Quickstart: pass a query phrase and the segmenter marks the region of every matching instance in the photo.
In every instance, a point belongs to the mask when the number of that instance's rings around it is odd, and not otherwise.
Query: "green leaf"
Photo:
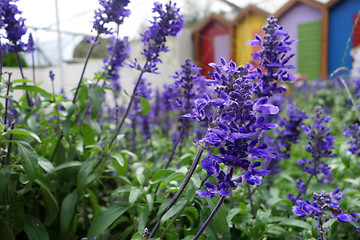
[[[228,214],[226,219],[227,219],[228,226],[229,225],[233,224],[232,223],[231,221],[233,217],[237,215],[241,210],[241,208],[233,208],[229,210]]]
[[[229,239],[230,231],[227,222],[226,218],[227,216],[227,211],[226,207],[222,205],[217,212],[214,217],[205,230],[205,234],[207,237],[207,239]],[[200,214],[201,223],[203,224],[209,216],[212,210],[214,209],[218,202],[220,198],[217,196],[213,198],[205,198],[208,203],[209,207],[205,206],[204,207],[201,211]]]
[[[140,213],[138,217],[138,232],[142,233],[142,232],[145,227],[148,220],[149,214],[150,213],[148,208],[144,207],[142,211]]]
[[[102,208],[99,212],[94,218],[92,223],[89,229],[88,236],[89,239],[93,239],[92,238],[99,235],[105,230],[112,224],[123,214],[129,209],[129,205],[127,204],[122,203],[118,202],[113,202],[106,208]]]
[[[53,167],[53,172],[56,172],[64,169],[71,168],[75,168],[80,167],[82,166],[82,162],[76,161],[70,161],[72,162],[67,162],[60,165],[54,168]]]
[[[29,179],[33,181],[34,180],[39,177],[38,160],[38,156],[37,154],[31,146],[27,143],[22,141],[18,141],[18,146],[21,157],[21,162],[24,168],[25,172]]]
[[[7,131],[4,135],[8,135],[12,134],[15,135],[19,135],[28,137],[32,137],[33,138],[40,143],[41,143],[41,141],[39,137],[34,133],[28,130],[24,129],[14,129]]]
[[[91,189],[87,188],[86,190],[89,194],[89,199],[91,204],[93,208],[94,214],[95,215],[100,211],[100,207],[98,203],[98,199],[94,192]]]
[[[0,198],[2,198],[4,190],[5,190],[6,186],[8,186],[8,184],[11,174],[12,170],[11,168],[6,166],[2,166],[2,168],[0,170],[0,180],[1,178],[0,185]]]
[[[141,233],[137,232],[132,236],[131,240],[143,240],[142,235]]]
[[[152,193],[150,194],[146,194],[146,199],[148,203],[149,211],[152,211],[154,202],[154,194]]]
[[[122,155],[118,153],[111,153],[111,157],[116,160],[119,164],[119,165],[123,167],[125,164],[125,163],[124,159]]]
[[[47,173],[50,173],[54,171],[54,167],[52,163],[48,160],[41,156],[38,156],[38,163],[40,167],[44,169]]]
[[[138,188],[140,187],[132,187],[129,195],[129,204],[132,205],[133,205],[141,194],[142,193],[140,189]]]
[[[63,134],[65,138],[65,139],[69,140],[70,143],[70,141],[69,136],[71,128],[71,120],[69,119],[65,119],[62,123]]]
[[[2,239],[11,240],[15,240],[15,236],[12,230],[5,221],[3,221],[0,217],[0,235]]]
[[[40,180],[38,178],[36,181],[41,187],[42,193],[43,193],[46,211],[46,216],[44,224],[47,226],[50,226],[55,220],[57,216],[59,211],[59,207],[57,201],[55,197],[52,193],[47,185]]]
[[[88,177],[93,167],[96,162],[97,158],[96,157],[92,157],[83,162],[78,173],[77,178],[77,188],[79,192],[82,192],[87,182]]]
[[[184,177],[186,176],[182,173],[178,172],[173,172],[175,173],[170,174],[166,179],[164,182],[164,186],[165,186],[171,181],[176,180],[174,179]]]
[[[312,229],[311,223],[310,225],[309,223],[302,220],[293,219],[287,218],[283,219],[279,224],[280,225],[296,227],[298,227],[310,230]]]
[[[83,137],[83,142],[84,146],[90,145],[94,144],[95,140],[95,134],[93,130],[88,124],[84,123],[82,123],[80,127],[80,132]]]
[[[97,117],[99,113],[101,106],[104,101],[103,92],[98,88],[89,88],[88,91],[88,96],[90,100],[91,110],[91,118],[93,119]]]
[[[158,171],[154,174],[152,179],[154,180],[152,181],[160,182],[156,180],[160,180],[161,177],[161,180],[165,180],[168,175],[176,171],[172,170],[166,169],[162,169]]]
[[[151,108],[149,103],[147,99],[142,97],[138,97],[138,98],[140,101],[141,107],[140,114],[143,115],[147,115],[149,113],[150,109]]]
[[[137,166],[136,168],[135,175],[136,173],[136,178],[138,181],[140,185],[144,185],[143,184],[145,181],[145,175],[144,173],[145,169],[144,167],[140,165],[141,166]]]
[[[66,117],[67,119],[71,118],[71,117],[74,113],[76,109],[76,105],[73,103],[71,102],[73,101],[65,101],[60,104],[65,108],[65,109],[67,113]]]
[[[128,150],[121,150],[119,153],[123,155],[124,157],[124,155],[128,155],[134,159],[136,161],[138,161],[138,159],[137,155],[132,152]]]
[[[270,198],[269,203],[271,207],[273,207],[277,205],[278,204],[283,203],[287,204],[287,207],[290,208],[292,207],[292,202],[288,199],[272,198]]]
[[[351,160],[352,156],[351,152],[348,151],[349,147],[350,147],[348,143],[343,143],[342,145],[341,143],[340,149],[339,151],[341,160],[345,167],[348,168],[350,167]]]
[[[15,79],[17,80],[12,80],[12,83],[16,83],[14,84],[19,83],[33,83],[33,81],[32,80],[24,79]]]
[[[60,219],[61,231],[62,235],[67,235],[70,230],[70,226],[72,225],[73,218],[75,211],[75,210],[77,203],[78,195],[77,197],[77,192],[73,192],[69,194],[68,194],[64,199],[61,206]]]
[[[29,240],[48,240],[49,238],[48,232],[46,230],[41,221],[34,217],[30,215],[26,215],[24,219],[24,230]]]
[[[45,97],[50,98],[52,97],[52,94],[48,92],[43,89],[36,86],[26,85],[18,85],[13,88],[13,90],[24,90],[28,92],[38,93]]]
[[[182,198],[183,199],[178,199],[174,205],[168,210],[161,219],[161,224],[162,224],[172,217],[176,214],[182,209],[184,204],[186,204],[186,199]]]

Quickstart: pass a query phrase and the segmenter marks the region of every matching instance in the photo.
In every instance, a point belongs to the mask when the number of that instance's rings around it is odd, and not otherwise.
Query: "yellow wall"
[[[255,30],[261,30],[266,23],[267,17],[262,16],[255,13],[248,13],[241,21],[237,23],[235,30],[235,48],[236,50],[235,55],[236,63],[239,65],[243,65],[252,60],[252,56],[251,55],[252,51],[252,47],[246,44],[248,40],[253,40],[253,34]]]

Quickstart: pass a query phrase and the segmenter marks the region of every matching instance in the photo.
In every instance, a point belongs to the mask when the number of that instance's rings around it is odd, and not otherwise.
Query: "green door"
[[[319,78],[321,74],[321,21],[316,21],[312,22],[304,23],[298,25],[298,41],[299,39],[298,46],[298,72],[302,75],[306,75],[307,79],[311,80]]]

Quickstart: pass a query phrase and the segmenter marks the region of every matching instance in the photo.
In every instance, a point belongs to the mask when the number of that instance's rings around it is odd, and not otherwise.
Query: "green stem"
[[[19,69],[21,74],[22,79],[25,79],[25,76],[24,75],[22,66],[19,54],[18,52],[15,52],[16,57],[18,64]],[[31,105],[31,101],[29,95],[27,91],[25,91],[28,105],[30,107]],[[23,83],[23,85],[26,85],[26,83]]]
[[[186,208],[187,204],[186,201],[182,207],[172,219],[171,221],[163,232],[161,236],[160,235],[160,239],[164,239],[165,235],[168,231],[170,227],[174,224],[176,220],[183,210]]]
[[[175,203],[180,196],[184,190],[193,174],[194,173],[203,152],[203,148],[201,147],[199,147],[198,151],[193,163],[186,176],[182,184],[177,192],[170,202],[165,210],[160,216],[149,237],[153,237],[155,234],[160,225],[161,218],[164,216]]]
[[[247,183],[248,193],[251,207],[253,218],[256,218],[256,213],[253,202],[252,197],[251,188],[250,190],[250,185],[251,184]]]
[[[79,90],[81,85],[86,68],[92,52],[95,46],[99,36],[99,32],[95,38],[94,42],[92,43],[86,58],[84,65],[79,82],[78,81],[78,85],[76,89],[75,94],[73,98],[72,103],[75,103]]]
[[[7,86],[7,88],[5,98],[5,104],[4,121],[4,125],[8,124],[7,123],[8,107],[9,98],[10,98],[9,94],[11,83],[11,77],[12,73],[10,71],[8,74],[8,81],[5,82]]]
[[[109,143],[109,152],[111,152],[115,141],[124,123],[126,118],[130,111],[132,104],[135,99],[137,89],[141,81],[142,77],[145,72],[142,70],[138,78],[135,86],[132,93],[131,98],[124,115],[123,116],[123,117],[116,129],[115,133],[111,139]],[[93,173],[104,159],[105,159],[105,155],[101,155],[99,158],[99,159],[96,164],[91,173]],[[149,61],[147,60],[145,64],[143,69],[146,69],[147,65]]]
[[[9,141],[7,151],[6,157],[4,161],[3,160],[4,165],[9,165],[10,163],[10,156],[12,148],[12,146],[13,134],[10,134],[9,139]],[[12,121],[10,128],[12,130],[14,129],[15,121]]]
[[[215,215],[223,203],[226,197],[227,196],[221,196],[220,200],[219,201],[213,210],[208,218],[203,225],[199,231],[193,239],[193,240],[197,240],[201,235],[204,231]]]

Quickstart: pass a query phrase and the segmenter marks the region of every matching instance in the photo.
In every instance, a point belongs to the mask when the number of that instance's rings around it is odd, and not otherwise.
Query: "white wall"
[[[161,53],[160,57],[163,62],[158,64],[160,74],[153,74],[145,73],[144,75],[152,84],[153,88],[160,87],[165,83],[173,82],[173,80],[167,76],[174,75],[175,71],[181,70],[181,65],[187,57],[192,57],[193,52],[191,36],[191,30],[184,29],[179,37],[170,37],[167,42],[170,52],[165,53]],[[79,81],[84,63],[73,63],[69,64],[63,63],[63,70],[64,74],[63,79],[60,73],[61,71],[59,66],[43,67],[35,69],[35,78],[37,83],[41,83],[40,86],[48,91],[52,91],[51,82],[49,75],[49,71],[52,70],[55,75],[55,79],[54,83],[55,93],[59,93],[63,85],[63,87],[67,96],[72,97],[74,92],[73,90],[77,85]],[[139,75],[139,72],[127,66],[120,71],[120,79],[122,88],[130,94],[133,90],[134,82]],[[102,69],[102,60],[90,60],[87,67],[84,77],[91,79],[94,75],[94,74]],[[137,57],[139,62],[143,63],[140,53],[141,53],[143,46],[138,40],[131,43],[132,46],[130,60],[131,60]],[[12,71],[12,79],[21,79],[19,68],[3,68],[3,71]],[[24,68],[24,74],[27,79],[32,79],[32,68]],[[16,100],[24,91],[18,91],[12,94]],[[61,79],[65,80],[62,85]]]

